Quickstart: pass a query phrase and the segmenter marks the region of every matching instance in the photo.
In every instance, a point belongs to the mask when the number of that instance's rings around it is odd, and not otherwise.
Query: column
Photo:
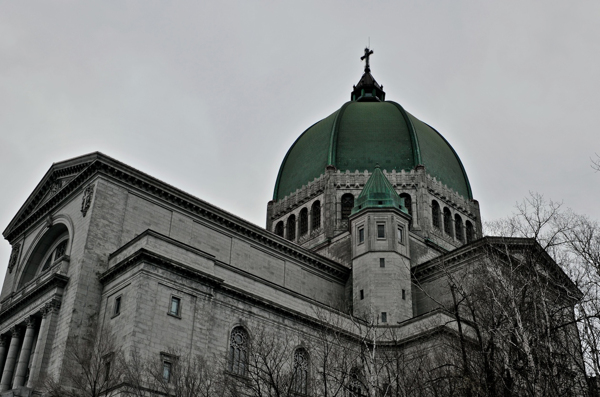
[[[411,206],[413,220],[412,218],[412,224],[413,228],[420,228],[419,223],[420,222],[417,209],[417,198],[416,200],[417,195],[415,193],[415,199],[412,199]]]
[[[20,345],[20,330],[14,325],[11,329],[11,340],[7,355],[7,357],[3,372],[2,377],[0,381],[0,392],[8,390],[11,388],[11,383]]]
[[[28,367],[34,340],[35,332],[35,318],[31,316],[26,319],[26,330],[21,350],[16,368],[16,371],[14,381],[13,388],[24,386]]]
[[[5,337],[1,336],[0,337],[0,374],[2,373],[4,366],[5,361],[6,359],[6,355],[8,348],[8,343]]]
[[[30,373],[29,378],[26,386],[30,388],[35,388],[39,382],[43,382],[44,373],[42,373],[42,369],[44,366],[44,360],[47,361],[52,347],[53,335],[52,329],[56,326],[57,314],[60,307],[60,302],[54,301],[47,303],[42,311],[42,318],[37,341],[35,346],[35,350],[31,360]],[[46,368],[48,364],[46,363]]]

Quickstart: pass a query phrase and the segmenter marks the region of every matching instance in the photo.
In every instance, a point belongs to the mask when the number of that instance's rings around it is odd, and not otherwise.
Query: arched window
[[[351,213],[351,211],[354,206],[354,197],[351,193],[347,193],[342,196],[341,201],[341,219],[344,220],[348,219]]]
[[[452,216],[450,211],[446,206],[443,211],[444,231],[447,235],[452,236]]]
[[[462,219],[460,215],[459,214],[455,214],[455,219],[454,217],[455,225],[455,233],[456,239],[464,243],[463,226]]]
[[[315,201],[312,205],[311,209],[312,225],[312,231],[316,230],[321,227],[321,208],[320,201]]]
[[[282,221],[280,221],[276,224],[275,229],[275,231],[274,231],[276,235],[283,237],[284,235],[284,225]]]
[[[248,334],[243,327],[236,327],[232,330],[230,338],[229,361],[229,371],[234,374],[242,376],[245,376],[247,372],[248,350],[249,338]]]
[[[348,385],[349,397],[367,397],[363,389],[363,385],[362,383],[360,370],[357,368],[352,368],[349,374],[349,380]]]
[[[296,229],[295,231],[296,225],[296,219],[295,215],[290,215],[287,220],[287,239],[292,241],[295,240],[296,234]]]
[[[292,389],[295,394],[305,396],[303,395],[307,395],[308,387],[308,371],[309,359],[307,351],[303,348],[295,349],[294,356],[294,361],[293,368],[294,368]]]
[[[308,231],[308,210],[307,208],[303,208],[300,212],[299,217],[299,235],[301,236],[305,235]]]
[[[408,212],[408,214],[412,216],[412,200],[410,195],[406,193],[399,194],[400,198],[404,199],[404,205]],[[409,224],[410,226],[412,223],[412,217],[411,220]]]
[[[432,203],[432,222],[434,227],[439,228],[441,227],[440,216],[440,207],[437,201],[433,200]]]
[[[68,255],[69,243],[69,236],[67,227],[63,224],[56,224],[49,229],[39,242],[33,251],[24,269],[19,282],[19,287],[23,286],[31,281],[38,275],[46,271],[66,257]]]
[[[474,228],[471,222],[467,220],[466,223],[466,237],[467,243],[469,243],[473,241],[475,237],[475,233]]]

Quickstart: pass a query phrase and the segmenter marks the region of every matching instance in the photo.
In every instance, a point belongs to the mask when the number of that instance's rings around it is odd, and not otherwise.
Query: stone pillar
[[[35,333],[35,328],[36,322],[34,317],[29,317],[26,321],[26,330],[21,350],[16,368],[16,372],[15,374],[13,388],[24,386],[28,368],[29,362],[31,355],[31,351],[33,346]]]
[[[5,337],[0,337],[0,374],[1,374],[3,370],[9,343],[8,342]]]
[[[42,370],[44,366],[44,362],[49,355],[53,338],[53,329],[56,325],[56,321],[58,310],[60,306],[59,302],[52,301],[46,305],[42,311],[42,319],[40,324],[40,328],[37,341],[35,347],[35,351],[31,360],[30,375],[26,386],[30,388],[35,388],[38,381],[43,381],[42,377],[44,374]]]
[[[2,392],[10,389],[12,380],[21,340],[20,339],[20,331],[15,325],[11,330],[11,339],[3,372],[0,382],[0,392]]]
[[[417,196],[415,193],[415,199],[412,199],[411,203],[412,219],[412,224],[413,228],[419,229],[420,228],[419,223],[420,221],[418,216],[417,203]]]

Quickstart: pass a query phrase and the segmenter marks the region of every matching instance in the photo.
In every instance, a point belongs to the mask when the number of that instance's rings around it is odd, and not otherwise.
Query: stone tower
[[[397,194],[388,180],[377,166],[357,199],[350,218],[350,232],[352,237],[353,309],[354,315],[381,324],[394,324],[412,318],[410,247],[408,243],[408,229],[411,218],[403,201]]]

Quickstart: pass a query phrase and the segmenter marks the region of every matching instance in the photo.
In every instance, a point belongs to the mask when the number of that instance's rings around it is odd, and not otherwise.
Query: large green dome
[[[397,103],[390,101],[383,101],[385,94],[376,93],[380,99],[372,102],[356,100],[345,103],[340,109],[307,129],[290,148],[281,165],[275,187],[273,200],[279,200],[305,185],[325,172],[327,166],[332,165],[343,172],[356,170],[373,172],[377,163],[385,170],[408,171],[419,165],[424,165],[427,173],[433,176],[466,198],[471,199],[472,195],[469,182],[459,157],[448,142],[434,129],[408,113]]]

